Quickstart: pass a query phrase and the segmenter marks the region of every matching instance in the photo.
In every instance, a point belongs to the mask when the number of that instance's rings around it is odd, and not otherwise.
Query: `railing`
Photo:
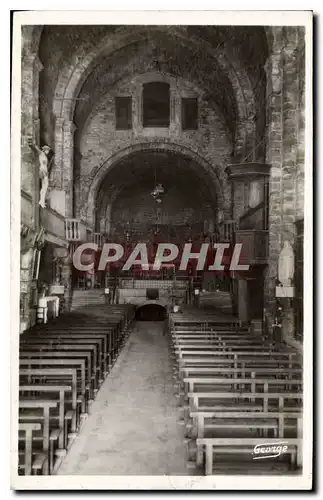
[[[78,219],[74,218],[66,218],[65,221],[65,228],[66,240],[70,241],[89,242],[96,243],[99,247],[102,246],[103,240],[103,235],[98,232],[93,232],[85,223]]]
[[[234,238],[234,234],[238,227],[237,221],[233,220],[228,220],[223,222],[220,228],[221,236],[221,241],[224,242],[233,242]]]
[[[65,234],[66,240],[71,241],[80,241],[81,239],[80,225],[80,221],[77,219],[66,219],[65,222]]]
[[[211,278],[209,277],[208,279],[203,281],[203,289],[207,292],[227,292],[231,293],[232,291],[232,278],[229,276],[212,276]]]
[[[176,288],[178,290],[182,290],[187,288],[187,282],[183,280],[179,280],[175,282],[175,287],[174,285],[174,281],[172,280],[149,279],[148,278],[139,280],[135,278],[119,278],[119,284],[120,288],[142,289],[149,288],[168,289],[172,288]]]
[[[92,234],[92,242],[98,245],[99,247],[102,246],[103,239],[103,235],[100,233],[95,232],[93,233]]]

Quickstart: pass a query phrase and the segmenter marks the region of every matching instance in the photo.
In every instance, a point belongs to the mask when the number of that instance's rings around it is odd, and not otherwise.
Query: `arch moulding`
[[[96,199],[98,191],[107,173],[123,159],[132,154],[140,152],[159,151],[167,152],[179,155],[190,159],[201,166],[203,172],[209,179],[215,193],[214,200],[216,209],[223,209],[224,203],[223,190],[219,179],[214,167],[206,160],[195,152],[185,146],[170,142],[149,142],[147,143],[141,143],[126,147],[111,156],[100,165],[90,185],[87,196],[86,217],[86,222],[92,227],[95,223],[95,217]]]
[[[74,58],[75,64],[65,68],[62,71],[55,89],[55,98],[53,102],[53,111],[56,117],[63,117],[68,121],[73,120],[74,110],[76,102],[75,100],[84,82],[91,71],[96,60],[104,55],[108,55],[130,44],[140,41],[143,37],[147,37],[147,31],[139,26],[128,31],[117,32],[113,35],[109,34],[95,47],[87,53],[85,58],[81,47]],[[246,72],[234,55],[229,49],[219,49],[215,50],[210,47],[208,43],[200,38],[188,37],[185,28],[173,27],[173,33],[182,43],[188,47],[198,43],[207,54],[216,61],[220,68],[228,75],[234,92],[236,96],[236,101],[239,118],[243,122],[250,119],[255,114],[255,102],[252,87]],[[157,35],[167,33],[167,26],[154,26],[154,31]]]

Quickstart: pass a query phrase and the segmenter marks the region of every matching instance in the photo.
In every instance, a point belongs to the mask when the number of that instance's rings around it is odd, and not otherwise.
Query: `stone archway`
[[[108,34],[95,48],[91,50],[84,56],[84,52],[81,46],[79,53],[75,55],[75,65],[64,69],[61,74],[55,90],[55,99],[53,102],[53,111],[56,117],[64,118],[67,122],[73,120],[74,113],[76,102],[76,98],[84,82],[92,70],[96,60],[103,55],[109,55],[115,51],[134,43],[147,36],[147,31],[141,26],[136,26],[130,31],[120,33],[118,30],[114,35]],[[251,124],[256,110],[254,95],[251,83],[246,72],[234,54],[227,46],[219,48],[215,51],[206,41],[201,38],[188,36],[185,28],[179,27],[172,27],[175,37],[188,47],[197,46],[201,46],[202,50],[217,62],[219,66],[228,76],[233,89],[236,95],[236,103],[238,111],[239,121],[244,124],[249,120]],[[154,26],[154,32],[163,34],[167,32],[168,26]]]
[[[167,315],[167,305],[159,301],[152,302],[147,302],[142,304],[137,307],[135,316],[136,320],[143,321],[162,321],[166,319]]]
[[[93,70],[98,60],[139,41],[147,37],[147,31],[141,26],[134,26],[130,31],[126,29],[120,30],[103,38],[99,44],[85,55],[83,46],[75,53],[74,64],[63,69],[59,77],[55,90],[52,110],[56,120],[55,133],[55,148],[56,152],[55,169],[66,172],[66,184],[73,176],[73,151],[75,126],[73,122],[76,103],[80,91],[86,79]],[[194,36],[188,36],[187,30],[183,27],[172,27],[172,33],[177,40],[190,50],[195,47],[199,47],[218,67],[220,72],[227,76],[234,95],[234,105],[237,115],[235,119],[236,123],[234,143],[234,156],[244,155],[246,151],[252,149],[254,144],[256,127],[254,118],[256,109],[254,92],[247,72],[233,51],[227,46],[215,49],[204,39]],[[168,26],[154,26],[150,32],[150,36],[165,36]],[[73,211],[71,200],[72,195],[70,192],[67,197],[67,211],[71,216]]]
[[[108,172],[122,160],[130,155],[138,152],[151,151],[162,151],[180,155],[189,158],[201,167],[204,175],[208,178],[215,194],[214,201],[216,209],[223,210],[224,204],[223,187],[215,169],[211,164],[197,153],[182,145],[166,141],[162,142],[151,141],[153,142],[142,143],[136,144],[125,148],[104,161],[100,166],[95,169],[95,174],[89,187],[87,197],[87,202],[83,214],[81,210],[81,217],[86,220],[88,225],[93,226],[95,222],[95,205],[98,192],[103,181]]]

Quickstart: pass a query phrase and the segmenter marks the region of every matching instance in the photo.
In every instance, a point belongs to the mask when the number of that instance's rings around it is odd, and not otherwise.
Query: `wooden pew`
[[[94,388],[94,392],[98,391],[99,385],[99,380],[97,366],[97,345],[92,343],[90,344],[80,344],[78,343],[72,344],[68,342],[61,343],[60,341],[56,342],[50,342],[48,343],[44,340],[38,340],[31,339],[30,341],[23,344],[22,346],[22,350],[31,351],[37,351],[41,354],[42,352],[63,351],[70,353],[72,358],[72,353],[77,353],[89,351],[91,355],[91,363],[93,379]]]
[[[20,474],[23,470],[24,475],[28,475],[35,474],[40,471],[45,472],[47,458],[45,453],[37,453],[34,458],[35,453],[33,453],[33,433],[41,431],[41,424],[38,422],[20,422],[18,429],[19,436],[18,434],[19,443],[22,443],[22,447],[23,449],[21,453],[19,451],[19,460],[18,469]]]
[[[220,332],[230,333],[234,334],[239,331],[245,334],[250,333],[250,327],[243,327],[238,324],[229,324],[214,322],[195,322],[191,321],[184,324],[177,323],[169,324],[169,328],[170,332],[179,333],[189,333],[193,332],[198,333],[203,333],[207,331]]]
[[[242,388],[246,391],[245,386],[249,387],[252,392],[256,392],[256,388],[260,386],[264,392],[268,392],[270,387],[272,388],[278,386],[290,390],[294,387],[294,391],[299,390],[302,385],[302,381],[299,379],[293,380],[295,379],[260,378],[256,377],[256,373],[252,370],[250,378],[229,377],[216,377],[218,376],[210,377],[205,376],[195,377],[184,377],[183,381],[187,388],[187,392],[197,392],[197,386],[210,386],[214,388],[214,386],[229,386],[231,389],[236,388]]]
[[[250,346],[266,345],[261,339],[253,338],[245,338],[243,337],[235,339],[230,338],[228,339],[224,337],[220,336],[207,336],[198,338],[196,337],[191,338],[173,337],[173,346],[200,345],[217,344],[229,346],[241,346],[245,345]],[[267,344],[269,346],[273,344]]]
[[[190,412],[190,416],[194,421],[194,427],[189,426],[198,438],[205,437],[205,430],[212,429],[212,430],[227,429],[246,429],[249,431],[253,429],[259,430],[265,428],[274,430],[274,437],[285,438],[285,430],[297,430],[297,426],[285,421],[296,420],[301,416],[301,410],[299,407],[298,411],[282,412],[267,412],[259,411],[255,412],[251,411],[247,412],[241,411],[213,411],[209,412],[196,410]],[[205,423],[205,420],[209,420],[209,423]],[[260,421],[258,428],[258,420]]]
[[[21,423],[25,422],[42,423],[42,448],[48,460],[46,461],[45,468],[45,473],[50,475],[53,465],[51,458],[53,455],[53,443],[51,443],[50,434],[50,410],[56,408],[58,403],[47,399],[41,400],[42,399],[33,400],[19,399],[19,422]],[[32,410],[39,410],[38,414],[34,412],[33,413],[20,411],[25,409]],[[53,439],[56,439],[56,433]]]
[[[49,368],[45,367],[43,368],[20,368],[19,373],[20,381],[20,385],[30,385],[34,384],[45,385],[44,382],[58,385],[67,385],[72,387],[72,402],[71,404],[72,408],[71,431],[72,434],[76,435],[77,425],[77,368]],[[37,408],[38,401],[35,401],[35,408]]]
[[[239,378],[255,378],[261,375],[268,377],[268,379],[285,379],[283,380],[292,379],[297,380],[302,378],[302,370],[299,368],[273,368],[261,366],[251,366],[244,364],[237,368],[231,367],[213,367],[208,366],[204,367],[181,367],[176,379],[177,381],[176,387],[183,387],[185,390],[184,379],[198,377],[217,377],[221,376],[232,378],[236,377]]]
[[[49,435],[47,446],[49,458],[44,473],[53,473],[54,459],[54,443],[59,447],[56,451],[61,452],[66,444],[66,435],[68,434],[70,444],[77,431],[79,421],[78,416],[78,404],[81,396],[85,396],[85,390],[91,387],[96,390],[99,384],[107,374],[118,354],[129,332],[129,324],[134,316],[134,308],[128,307],[107,313],[99,308],[94,313],[94,308],[90,307],[86,314],[65,316],[64,318],[57,318],[45,325],[37,325],[21,336],[20,341],[20,392],[21,418],[27,419],[27,425],[35,424],[37,430]],[[56,411],[52,412],[49,419],[46,412],[42,414],[42,406],[46,402]],[[34,462],[35,470],[40,470],[40,454]],[[24,442],[25,431],[21,428],[20,437],[20,442]],[[25,405],[29,405],[28,415],[21,412],[26,411]],[[35,436],[34,441],[39,443],[39,436]],[[67,429],[67,422],[71,422],[71,426]],[[42,441],[43,447],[45,442],[42,434]],[[98,375],[98,381],[93,381]],[[97,314],[101,315],[98,320]],[[29,468],[30,459],[27,463]],[[28,441],[30,435],[28,430]]]
[[[177,356],[181,357],[181,355],[193,354],[212,355],[214,352],[214,355],[227,355],[230,353],[235,353],[239,355],[255,355],[259,354],[267,356],[273,356],[273,352],[277,357],[286,357],[299,356],[299,353],[291,350],[269,350],[268,346],[261,344],[257,349],[253,349],[253,346],[248,345],[244,347],[239,345],[235,347],[237,348],[231,347],[224,351],[222,346],[220,347],[211,344],[198,346],[200,345],[188,344],[190,345],[184,345],[183,347],[179,345],[174,346],[174,351]]]
[[[230,375],[236,374],[241,376],[243,378],[254,371],[257,375],[262,374],[275,377],[288,377],[292,376],[295,378],[301,378],[303,371],[301,368],[277,367],[267,367],[262,365],[261,362],[257,365],[252,365],[242,362],[240,367],[236,368],[230,367],[204,366],[184,366],[179,368],[179,371],[181,379],[192,376],[197,375],[225,374]]]
[[[197,446],[205,448],[205,475],[212,475],[213,471],[214,454],[219,453],[223,454],[234,453],[238,453],[240,454],[245,453],[251,455],[255,446],[264,444],[264,438],[199,438],[197,441]],[[294,458],[296,455],[296,462],[299,467],[302,465],[302,437],[288,439],[288,448],[286,452],[291,456],[292,463],[294,462]],[[277,445],[277,439],[273,438],[265,438],[266,445]],[[299,429],[302,426],[298,425]],[[249,467],[249,473],[250,471],[250,465]]]
[[[58,342],[61,345],[70,345],[79,347],[81,345],[87,346],[96,344],[96,355],[93,355],[93,368],[94,372],[97,376],[99,384],[102,383],[108,372],[108,364],[107,360],[108,358],[106,336],[95,335],[91,336],[79,334],[61,334],[51,333],[49,334],[45,334],[29,337],[25,344],[41,344],[47,347],[52,345],[57,346]],[[87,350],[86,346],[84,350]]]
[[[57,359],[58,361],[52,362],[53,365],[64,365],[65,359],[68,365],[68,360],[80,359],[85,361],[85,369],[83,371],[82,363],[80,364],[81,380],[81,384],[79,388],[79,394],[85,394],[85,401],[87,404],[93,400],[94,378],[94,374],[92,377],[91,357],[91,353],[84,351],[71,352],[69,351],[57,351],[54,349],[46,351],[42,350],[40,353],[39,349],[33,350],[20,350],[20,360],[36,358],[53,360]]]
[[[226,365],[228,359],[230,365],[232,361],[234,362],[233,366],[237,369],[239,363],[251,364],[258,361],[258,364],[263,361],[265,366],[269,366],[271,363],[278,367],[279,365],[284,366],[287,360],[289,368],[301,366],[301,361],[295,353],[291,352],[284,352],[254,349],[254,351],[250,350],[246,351],[240,350],[239,351],[222,349],[221,348],[217,350],[213,349],[208,351],[204,350],[199,351],[193,350],[177,350],[174,355],[173,360],[174,362],[173,366],[175,371],[185,366],[200,365],[216,366],[220,364]]]
[[[249,358],[239,359],[236,355],[229,358],[222,357],[218,358],[212,357],[212,358],[205,356],[206,357],[192,358],[187,358],[179,360],[178,366],[173,367],[173,372],[178,372],[184,368],[197,367],[205,368],[208,367],[228,367],[237,368],[247,366],[251,367],[255,366],[276,368],[301,368],[301,364],[299,360],[277,359],[259,358],[261,357],[253,358]]]
[[[54,385],[26,384],[24,385],[20,385],[19,389],[20,397],[23,398],[27,395],[29,397],[34,396],[35,400],[44,398],[45,397],[51,397],[53,401],[57,401],[58,405],[58,425],[60,432],[58,443],[61,450],[65,449],[67,445],[67,432],[65,421],[66,416],[67,418],[67,410],[68,406],[65,404],[71,400],[67,400],[67,395],[72,393],[72,387],[67,385]]]
[[[28,335],[32,334],[43,333],[59,333],[59,332],[67,334],[71,333],[97,334],[101,334],[109,336],[109,345],[108,349],[112,357],[110,364],[115,360],[121,347],[121,345],[124,341],[127,332],[120,329],[120,321],[113,318],[107,318],[104,323],[99,322],[94,319],[94,321],[88,319],[78,324],[73,318],[73,323],[69,326],[64,314],[64,323],[61,324],[57,322],[54,324],[51,322],[45,325],[38,325],[37,328],[32,328],[28,333]]]
[[[204,434],[205,430],[216,433],[212,438],[221,438],[218,434],[225,431],[238,433],[237,439],[246,438],[253,429],[266,435],[271,428],[275,436],[284,437],[284,430],[296,432],[298,420],[301,414],[302,388],[302,356],[283,343],[277,343],[269,341],[263,337],[254,336],[246,329],[241,329],[237,323],[220,323],[211,317],[187,315],[183,314],[169,319],[170,333],[169,337],[171,355],[175,362],[173,372],[178,381],[179,395],[187,395],[189,404],[183,406],[193,420],[193,424],[188,423],[187,428],[197,435],[198,440],[210,438]],[[290,452],[293,463],[301,445],[299,439]],[[203,446],[199,443],[197,447],[197,464],[201,463]],[[250,453],[250,448],[244,440],[241,446],[236,446],[243,453]],[[229,445],[228,453],[235,453],[233,444],[235,437]]]
[[[262,360],[266,366],[274,361],[278,367],[281,364],[286,364],[286,360],[290,368],[300,363],[296,352],[262,351],[240,351],[204,350],[197,351],[195,350],[177,349],[174,359],[175,363],[175,370],[184,366],[188,366],[192,364],[196,366],[201,365],[207,365],[211,366],[217,364],[225,365],[225,360],[229,361],[229,366],[233,361],[233,367],[238,369],[238,363],[243,362],[248,363]]]
[[[74,325],[68,326],[64,325],[60,326],[58,325],[39,329],[34,332],[30,332],[29,335],[40,335],[43,337],[47,336],[48,337],[56,335],[60,338],[64,338],[75,339],[79,334],[80,338],[88,339],[88,340],[101,338],[104,343],[103,349],[105,361],[105,374],[110,369],[118,354],[124,337],[118,339],[117,332],[117,325],[105,325],[104,327],[91,324],[89,326],[85,325]]]
[[[25,367],[30,368],[34,367],[37,368],[61,366],[64,368],[75,368],[80,371],[80,383],[79,390],[77,389],[77,403],[80,405],[81,409],[80,417],[85,416],[86,412],[86,389],[85,366],[85,359],[65,359],[37,358],[32,357],[27,359],[20,359],[19,363],[20,367]],[[77,411],[77,416],[79,413]]]
[[[82,329],[76,328],[72,328],[69,330],[49,330],[48,333],[40,330],[39,336],[46,340],[46,338],[68,339],[72,342],[76,341],[80,339],[80,341],[85,340],[89,341],[93,339],[102,341],[102,347],[101,358],[103,374],[104,378],[105,378],[109,371],[109,367],[111,366],[111,362],[110,358],[113,352],[112,343],[112,332],[108,331],[104,333],[100,333],[99,331],[87,331],[86,328]]]
[[[239,431],[238,439],[245,437],[253,437],[249,434],[256,432],[256,437],[267,437],[268,430],[272,430],[274,438],[286,439],[286,430],[293,431],[294,436],[287,437],[296,437],[297,431],[297,423],[300,416],[301,418],[301,410],[284,413],[285,412],[274,412],[250,411],[246,412],[240,411],[218,411],[212,412],[194,411],[190,412],[190,416],[193,420],[193,426],[189,426],[192,431],[192,435],[198,439],[204,438],[206,431],[214,433],[215,435],[206,437],[229,437],[218,434],[225,430],[231,434],[234,431]],[[203,448],[197,443],[196,452],[196,462],[197,466],[202,465],[203,459]]]
[[[286,393],[278,392],[273,393],[269,392],[215,392],[196,392],[186,393],[189,401],[189,411],[201,410],[210,411],[223,411],[230,410],[230,405],[234,402],[238,403],[239,402],[244,403],[247,401],[252,404],[259,404],[263,412],[275,410],[287,412],[286,411],[291,408],[285,405],[286,401],[294,401],[293,406],[298,408],[302,407],[299,402],[303,400],[303,393],[291,392]],[[206,400],[211,404],[205,405],[200,405],[200,399]]]

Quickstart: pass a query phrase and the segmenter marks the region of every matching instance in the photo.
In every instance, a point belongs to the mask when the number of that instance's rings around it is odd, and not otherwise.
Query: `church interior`
[[[22,27],[21,77],[21,179],[19,405],[18,474],[23,475],[148,475],[298,474],[302,472],[304,167],[305,101],[305,43],[303,26],[260,26],[26,25]],[[250,267],[244,274],[227,268],[219,273],[197,268],[195,259],[185,271],[172,263],[157,270],[122,269],[121,265],[108,265],[104,271],[78,270],[73,264],[73,253],[81,244],[90,243],[101,249],[108,242],[121,244],[128,252],[141,242],[147,243],[149,257],[159,243],[190,244],[197,249],[202,243],[242,245],[240,263]],[[263,443],[273,444],[288,440],[287,450],[270,453],[259,446]],[[256,460],[266,452],[268,460]],[[92,257],[84,255],[85,264]]]

